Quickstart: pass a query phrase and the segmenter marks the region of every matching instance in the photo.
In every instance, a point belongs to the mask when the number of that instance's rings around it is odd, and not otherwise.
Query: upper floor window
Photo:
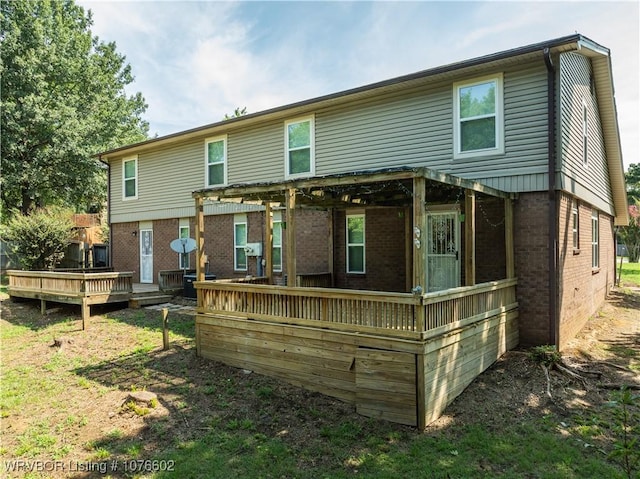
[[[225,185],[227,181],[227,164],[226,160],[227,156],[226,136],[222,137],[206,139],[205,144],[206,172],[206,187],[212,186]]]
[[[234,215],[234,269],[240,271],[247,271],[247,258],[245,248],[247,244],[247,219],[246,215]]]
[[[314,117],[307,117],[305,118],[292,120],[285,122],[285,171],[286,177],[308,176],[314,174],[315,170]]]
[[[599,269],[599,216],[597,210],[592,210],[591,224],[592,226],[592,269]]]
[[[365,214],[358,214],[356,215],[346,215],[346,228],[347,232],[346,236],[347,244],[347,273],[365,273]]]
[[[588,111],[586,102],[583,99],[582,106],[582,155],[583,155],[582,159],[585,166],[588,165]]]
[[[503,78],[502,73],[494,76],[481,78],[471,81],[454,83],[454,158],[461,158],[492,154],[504,154],[503,88]]]
[[[273,271],[280,272],[282,271],[282,215],[279,211],[273,213],[273,224],[272,255]]]
[[[129,159],[125,159],[123,162],[123,200],[133,199],[137,199],[138,195],[138,183],[137,179],[138,173],[137,157]]]

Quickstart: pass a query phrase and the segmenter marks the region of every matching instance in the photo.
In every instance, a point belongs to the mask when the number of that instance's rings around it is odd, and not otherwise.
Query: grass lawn
[[[212,478],[496,478],[628,478],[620,464],[608,456],[616,440],[614,410],[596,402],[580,384],[560,376],[553,376],[554,401],[544,396],[544,374],[526,353],[514,353],[511,360],[520,369],[511,373],[507,362],[491,369],[456,401],[441,420],[422,433],[412,428],[358,416],[351,405],[262,376],[196,357],[192,317],[170,313],[170,350],[162,351],[161,319],[157,310],[108,310],[90,319],[88,331],[81,331],[77,311],[72,307],[53,308],[46,316],[40,316],[39,303],[3,300],[0,336],[2,347],[2,387],[0,391],[0,409],[2,417],[1,476],[33,478],[51,477]],[[127,395],[136,389],[157,392],[159,400],[146,405],[134,404]],[[58,469],[30,472],[23,468],[40,464]],[[560,395],[575,390],[575,405],[562,400]],[[633,349],[622,359],[637,362],[640,351]],[[53,339],[62,339],[63,347],[53,347]],[[601,400],[606,401],[611,393],[603,391]],[[607,358],[616,362],[615,351]]]
[[[630,287],[628,286],[640,287],[640,263],[633,263],[623,262],[622,264],[621,277],[621,286]],[[620,266],[619,257],[617,261],[617,267],[619,271]]]

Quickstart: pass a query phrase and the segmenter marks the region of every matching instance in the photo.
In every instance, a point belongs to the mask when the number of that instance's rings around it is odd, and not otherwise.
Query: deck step
[[[165,295],[157,294],[155,295],[136,295],[132,296],[129,300],[129,307],[134,309],[138,309],[145,306],[155,305],[170,302],[174,298],[170,295]]]

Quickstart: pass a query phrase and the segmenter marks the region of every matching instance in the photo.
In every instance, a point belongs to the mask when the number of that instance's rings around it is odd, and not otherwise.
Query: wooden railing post
[[[476,198],[474,190],[465,190],[465,275],[465,283],[467,286],[471,286],[475,285],[476,269],[476,257],[475,246],[476,242],[475,238],[476,232],[476,222],[475,220]]]
[[[287,190],[286,197],[286,249],[287,271],[287,286],[294,287],[296,284],[297,277],[296,264],[296,252],[295,229],[295,217],[296,195],[296,189],[292,188]]]

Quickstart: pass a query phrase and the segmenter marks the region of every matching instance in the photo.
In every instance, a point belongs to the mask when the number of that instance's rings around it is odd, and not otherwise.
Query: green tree
[[[244,107],[243,108],[237,107],[232,115],[226,114],[224,116],[223,120],[228,120],[246,115],[247,113],[247,109],[248,108]]]
[[[626,246],[629,262],[636,263],[640,261],[640,209],[637,204],[628,206],[629,216],[629,225],[620,228],[618,232],[619,237]]]
[[[51,205],[64,205],[79,211],[98,211],[106,199],[106,174],[104,166],[92,156],[98,152],[146,139],[149,126],[141,117],[147,106],[141,94],[127,95],[125,89],[134,79],[124,56],[117,53],[115,43],[103,43],[91,33],[91,14],[70,0],[0,0],[0,65],[2,156],[1,198],[4,212],[17,210],[27,215],[36,208]]]
[[[636,164],[630,164],[628,169],[625,173],[625,177],[627,186],[627,193],[629,204],[634,204],[640,201],[640,163]]]
[[[74,225],[71,212],[58,208],[36,209],[30,215],[16,214],[3,226],[2,237],[10,242],[12,251],[17,255],[25,269],[32,270],[52,269],[60,262],[64,255],[64,251],[69,242]]]

